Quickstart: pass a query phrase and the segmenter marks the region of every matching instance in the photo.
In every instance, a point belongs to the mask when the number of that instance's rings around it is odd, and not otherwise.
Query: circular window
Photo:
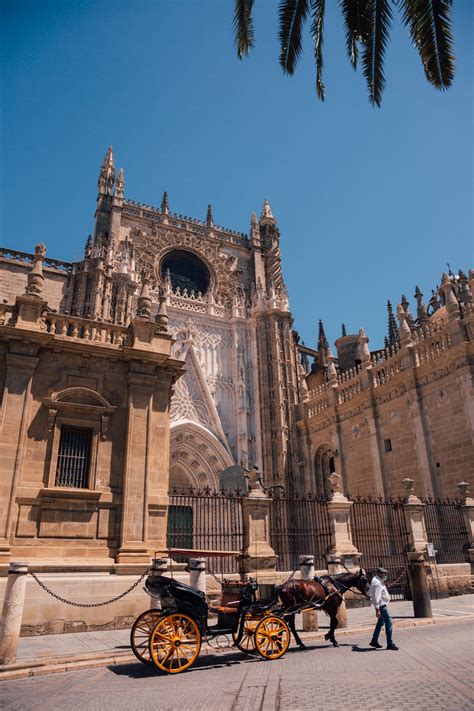
[[[193,290],[196,294],[200,291],[203,295],[209,288],[210,278],[209,270],[201,259],[189,252],[181,250],[174,250],[165,255],[161,265],[161,276],[164,279],[168,271],[173,289],[180,288],[181,292],[186,288],[189,294]]]

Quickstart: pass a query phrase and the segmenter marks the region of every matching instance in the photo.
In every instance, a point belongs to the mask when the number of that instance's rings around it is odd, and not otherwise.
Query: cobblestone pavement
[[[473,708],[472,662],[474,649],[473,622],[465,620],[448,624],[398,630],[395,637],[401,651],[373,650],[367,646],[368,635],[355,635],[345,640],[337,650],[321,642],[314,642],[305,652],[292,648],[282,659],[271,662],[239,654],[201,657],[190,670],[175,676],[160,675],[152,668],[136,663],[107,668],[36,677],[19,681],[5,682],[0,686],[0,707],[8,711],[51,710],[86,711],[159,709],[163,711],[296,711],[307,709],[330,711],[343,708],[412,711],[464,711]]]
[[[18,661],[43,658],[61,657],[68,655],[109,651],[118,651],[122,652],[129,649],[130,630],[126,629],[39,636],[21,638],[18,653]],[[436,618],[453,617],[460,615],[474,614],[474,595],[466,595],[457,597],[432,601],[433,614]],[[374,610],[370,607],[350,608],[347,613],[348,628],[374,624]],[[396,626],[398,622],[413,618],[413,604],[408,601],[391,602],[391,613]],[[325,631],[329,626],[329,619],[321,612],[318,616],[321,629]],[[297,624],[301,622],[301,616],[297,616]]]

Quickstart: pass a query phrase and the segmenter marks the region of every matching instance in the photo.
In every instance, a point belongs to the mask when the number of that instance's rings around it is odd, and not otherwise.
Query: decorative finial
[[[25,293],[35,296],[39,296],[42,291],[44,281],[44,277],[42,269],[42,263],[46,253],[46,248],[43,243],[39,243],[35,246],[34,261],[34,265],[27,277],[27,286],[25,290]]]
[[[168,193],[165,191],[162,198],[161,205],[161,212],[166,215],[170,214],[169,213],[169,206]]]
[[[143,319],[150,319],[151,315],[151,310],[152,302],[149,289],[149,280],[147,275],[144,272],[142,275],[142,286],[140,294],[137,300],[137,317]]]
[[[328,365],[327,372],[328,382],[333,385],[337,385],[337,372],[335,364],[335,358],[332,353],[328,345],[327,352],[327,359]]]
[[[465,502],[470,498],[469,485],[467,482],[463,481],[457,484],[457,485],[460,495],[462,501]]]
[[[366,334],[364,329],[360,327],[359,332],[360,354],[363,363],[370,363],[371,359],[370,352],[368,345],[369,339]]]
[[[427,320],[428,316],[427,313],[426,308],[423,302],[423,294],[417,285],[416,285],[414,298],[416,299],[417,305],[417,318],[419,323],[422,323]]]
[[[116,181],[115,188],[115,197],[119,199],[123,199],[124,195],[124,184],[125,182],[124,177],[124,173],[123,168],[120,168],[118,176]]]
[[[397,317],[400,323],[399,332],[400,339],[403,344],[408,344],[411,340],[411,331],[409,326],[407,322],[407,315],[402,305],[400,303],[397,307]]]
[[[347,336],[347,332],[345,323],[342,323],[342,337],[346,337]]]
[[[156,322],[158,325],[158,330],[161,332],[167,332],[169,319],[167,312],[166,303],[166,295],[163,290],[160,290],[159,302],[159,306],[158,311],[156,317]]]

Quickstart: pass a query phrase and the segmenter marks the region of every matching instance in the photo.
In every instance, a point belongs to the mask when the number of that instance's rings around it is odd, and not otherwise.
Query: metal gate
[[[236,551],[243,552],[243,541],[242,496],[237,493],[233,494],[219,491],[189,489],[185,491],[173,491],[169,496],[169,502],[167,528],[167,548],[179,548],[199,550],[228,551]],[[207,559],[208,569],[219,574],[240,572],[241,562],[237,557],[211,557]],[[187,561],[188,556],[172,555],[173,559],[179,562]]]
[[[323,569],[327,568],[325,555],[331,545],[330,525],[326,503],[324,499],[310,494],[288,495],[276,492],[270,501],[270,543],[278,556],[277,563],[277,570],[292,571],[299,567],[299,554],[315,555],[315,569]]]
[[[468,559],[469,541],[464,519],[461,503],[457,501],[448,499],[442,499],[434,500],[430,498],[422,500],[425,504],[424,512],[427,537],[428,541],[433,543],[436,551],[436,563],[465,563]]]
[[[393,599],[406,599],[409,595],[409,588],[407,578],[407,552],[410,546],[402,502],[390,500],[375,500],[370,497],[365,498],[356,497],[351,508],[351,520],[353,543],[362,554],[362,564],[370,576],[374,574],[377,567],[381,566],[390,571],[387,586]]]

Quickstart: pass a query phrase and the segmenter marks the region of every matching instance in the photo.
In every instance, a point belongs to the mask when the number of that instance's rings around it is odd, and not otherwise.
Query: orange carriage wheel
[[[287,624],[282,618],[272,615],[267,615],[256,625],[254,636],[256,649],[263,658],[272,660],[280,658],[287,651],[290,641],[290,631]]]
[[[152,663],[149,650],[149,640],[152,632],[162,613],[160,609],[151,609],[142,613],[135,621],[131,629],[130,638],[131,648],[138,660],[148,665]]]
[[[152,661],[158,668],[167,673],[179,673],[190,667],[196,659],[199,653],[201,645],[201,634],[197,624],[192,617],[181,613],[170,613],[162,617],[156,624],[150,637],[149,648]]]
[[[254,636],[255,628],[262,617],[255,617],[249,614],[244,617],[245,619],[244,628],[241,641],[237,644],[236,640],[238,636],[238,632],[233,632],[232,635],[234,643],[242,652],[252,654],[255,650],[255,643]]]

